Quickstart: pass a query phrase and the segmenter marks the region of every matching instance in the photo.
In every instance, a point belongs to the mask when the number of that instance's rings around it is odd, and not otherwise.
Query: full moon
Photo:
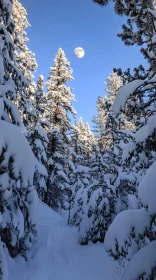
[[[79,58],[83,58],[85,54],[85,52],[83,48],[79,47],[77,47],[74,51],[75,55]]]

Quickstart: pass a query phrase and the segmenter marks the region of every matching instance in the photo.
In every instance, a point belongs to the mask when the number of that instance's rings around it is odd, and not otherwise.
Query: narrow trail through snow
[[[115,267],[113,262],[107,255],[102,244],[83,246],[78,245],[78,233],[76,229],[68,227],[60,216],[45,205],[41,203],[39,207],[38,217],[39,221],[39,229],[38,242],[34,248],[32,254],[32,259],[27,264],[20,256],[14,260],[9,260],[10,273],[9,274],[9,280],[81,280],[119,280],[119,279],[115,272]]]

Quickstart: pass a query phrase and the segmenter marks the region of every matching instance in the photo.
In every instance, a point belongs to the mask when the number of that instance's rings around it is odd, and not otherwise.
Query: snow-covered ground
[[[63,218],[49,208],[46,204],[40,203],[38,212],[39,226],[38,242],[34,247],[31,260],[27,264],[21,256],[13,260],[9,260],[9,280],[81,280],[119,280],[119,279],[115,272],[115,265],[105,252],[103,244],[97,244],[95,245],[91,244],[87,246],[80,246],[78,243],[78,233],[76,229],[68,227],[65,223]]]

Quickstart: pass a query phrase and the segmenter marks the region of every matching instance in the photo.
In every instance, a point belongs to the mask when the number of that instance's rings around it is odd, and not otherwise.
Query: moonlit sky
[[[70,85],[74,88],[74,92],[77,102],[73,105],[77,112],[77,117],[82,116],[84,121],[89,123],[92,127],[91,119],[96,112],[96,102],[98,95],[104,96],[104,82],[114,67],[121,67],[123,70],[129,67],[132,69],[142,63],[143,59],[138,47],[126,47],[120,39],[115,35],[121,31],[121,25],[125,19],[115,14],[111,4],[107,8],[103,8],[92,2],[92,0],[46,0],[42,1],[38,0],[21,0],[22,5],[26,8],[28,15],[28,19],[31,25],[27,30],[29,41],[28,46],[36,55],[36,59],[38,64],[38,68],[35,76],[41,74],[47,79],[50,66],[53,66],[53,60],[60,46],[64,50],[73,70],[74,81]],[[82,47],[85,51],[85,57],[79,60],[74,54],[75,47]]]

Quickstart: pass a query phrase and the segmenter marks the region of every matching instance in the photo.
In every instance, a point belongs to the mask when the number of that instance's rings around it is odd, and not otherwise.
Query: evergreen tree
[[[113,105],[113,112],[116,117],[120,112],[125,110],[125,103],[128,110],[129,116],[134,112],[138,124],[134,138],[134,142],[126,152],[129,156],[133,153],[137,158],[133,160],[136,170],[139,168],[143,176],[140,181],[138,192],[139,200],[142,208],[140,209],[123,211],[115,218],[106,235],[105,242],[105,247],[115,259],[119,260],[123,263],[130,261],[124,274],[123,279],[155,279],[156,260],[155,255],[152,251],[156,244],[155,235],[155,185],[154,187],[155,176],[155,90],[156,83],[155,76],[156,72],[155,67],[155,62],[156,58],[155,53],[155,28],[156,20],[155,7],[153,1],[137,1],[137,5],[132,1],[121,1],[115,0],[115,8],[117,13],[128,16],[127,24],[123,25],[123,32],[119,35],[126,45],[143,45],[142,52],[149,63],[149,67],[142,79],[134,80],[123,86],[119,91]],[[120,227],[124,222],[124,229],[121,233]],[[105,4],[109,1],[101,1],[100,4]],[[145,267],[145,255],[148,260]]]
[[[36,90],[36,86],[34,81],[33,80],[34,77],[32,73],[36,71],[37,65],[35,58],[35,54],[31,51],[29,49],[27,46],[28,39],[27,36],[25,29],[30,26],[30,25],[27,19],[27,13],[25,9],[22,5],[22,4],[17,1],[19,0],[14,0],[13,3],[13,11],[12,16],[13,20],[15,23],[15,31],[13,35],[13,37],[15,44],[15,56],[18,69],[20,69],[29,83],[25,91],[25,95],[24,93],[22,96],[20,92],[17,93],[17,98],[16,103],[19,109],[21,114],[22,120],[28,131],[28,132],[33,128],[33,124],[36,117],[36,114],[35,109],[32,103],[32,98],[34,97]]]
[[[87,165],[87,160],[92,156],[92,152],[95,141],[93,133],[91,131],[90,127],[88,123],[84,123],[82,119],[82,117],[80,117],[78,121],[73,127],[73,129],[75,133],[75,142],[73,142],[73,146],[77,145],[76,144],[76,140],[79,144],[79,149],[81,145],[81,155],[83,158],[85,164],[85,160]]]
[[[117,93],[119,89],[122,85],[122,81],[121,77],[114,72],[111,72],[105,83],[106,87],[105,90],[106,96],[103,98],[98,96],[98,100],[96,105],[98,113],[97,116],[94,116],[93,121],[95,124],[95,129],[97,140],[100,146],[107,148],[112,146],[113,142],[112,134],[108,127],[108,125],[106,129],[106,125],[108,122],[108,118],[110,114],[113,103]],[[124,120],[120,121],[120,127],[121,129],[121,124],[123,129],[128,129],[133,130],[135,125],[131,123],[133,122],[128,121],[126,116],[124,113],[123,117],[121,114],[120,117]]]
[[[90,175],[91,179],[89,183],[90,183],[87,189],[83,192],[82,196],[83,202],[83,208],[81,221],[80,226],[80,240],[81,244],[86,244],[90,241],[95,242],[99,242],[97,241],[103,242],[104,240],[105,234],[115,215],[114,204],[115,206],[115,194],[113,186],[114,168],[113,166],[109,164],[109,171],[108,168],[108,164],[107,160],[109,159],[108,155],[102,153],[101,151],[95,153],[92,157],[90,165]]]
[[[70,64],[67,60],[64,51],[61,49],[59,49],[57,54],[54,60],[54,66],[50,68],[50,75],[48,81],[46,82],[47,92],[47,112],[49,116],[49,120],[51,124],[52,128],[59,124],[59,126],[63,132],[65,132],[69,130],[71,126],[70,123],[70,119],[68,114],[69,112],[73,115],[77,114],[76,113],[72,106],[72,101],[75,101],[74,96],[71,92],[73,90],[69,87],[67,87],[66,83],[73,80],[72,74],[72,70],[69,68]]]
[[[129,207],[129,194],[131,194],[132,184],[129,184],[129,174],[123,172],[122,167],[122,161],[123,146],[129,142],[129,135],[127,131],[122,129],[126,126],[122,115],[115,118],[111,112],[111,108],[116,95],[120,78],[113,73],[109,79],[107,91],[110,95],[103,103],[103,110],[106,105],[105,112],[107,112],[105,118],[105,122],[103,126],[106,146],[100,141],[96,149],[93,141],[92,144],[93,156],[88,158],[88,161],[84,160],[85,165],[90,169],[89,173],[90,179],[85,186],[80,180],[75,196],[74,205],[72,213],[72,223],[80,227],[80,240],[81,244],[87,244],[89,240],[95,242],[99,241],[103,242],[105,234],[116,214],[124,209]],[[85,143],[85,133],[86,129],[81,119],[79,120],[77,128],[79,138],[84,145]],[[126,180],[121,181],[121,177],[125,179],[124,175],[126,175]],[[126,195],[125,192],[125,186],[127,186],[126,191]],[[80,133],[81,130],[84,133]],[[86,143],[88,143],[87,139]],[[85,159],[84,154],[83,157]]]
[[[43,87],[44,79],[42,75],[40,75],[37,81],[36,87],[36,91],[34,95],[33,103],[34,109],[35,107],[36,116],[33,129],[29,134],[29,142],[34,153],[36,157],[41,164],[39,169],[37,170],[36,170],[34,183],[40,198],[43,200],[44,198],[44,194],[46,191],[47,186],[46,185],[47,178],[48,174],[47,175],[48,161],[47,156],[48,138],[46,132],[49,126],[49,124],[45,116],[45,103],[44,105],[45,99],[44,89]],[[43,165],[42,169],[41,165]]]
[[[83,206],[83,216],[82,221],[80,225],[81,241],[82,244],[86,244],[90,240],[94,242],[100,241],[103,242],[106,232],[114,218],[116,214],[124,209],[124,207],[128,207],[128,194],[131,194],[131,190],[130,185],[126,184],[129,178],[127,174],[127,181],[122,186],[119,177],[121,180],[121,174],[123,175],[122,165],[122,161],[123,147],[128,142],[129,138],[126,132],[120,129],[121,120],[120,116],[116,119],[111,112],[106,121],[105,127],[106,131],[111,137],[112,145],[108,148],[100,147],[100,144],[96,150],[95,148],[94,154],[90,162],[90,174],[91,178],[89,188],[88,195]],[[126,190],[126,195],[125,192],[125,187],[127,187]]]
[[[64,51],[61,49],[59,49],[54,61],[54,66],[50,68],[50,76],[46,84],[47,88],[47,100],[46,113],[48,117],[50,124],[50,129],[48,133],[49,142],[48,149],[48,162],[49,166],[48,171],[48,189],[46,199],[46,201],[50,207],[57,208],[68,208],[68,202],[71,191],[69,188],[70,182],[68,177],[69,161],[69,138],[67,134],[71,127],[69,115],[68,112],[75,116],[75,111],[72,106],[72,101],[75,101],[74,96],[71,92],[72,89],[66,85],[66,83],[73,80],[72,75],[72,70],[69,68],[70,64],[67,60]]]
[[[47,155],[49,156],[48,163],[48,173],[49,171],[48,178],[47,187],[46,200],[45,200],[48,205],[54,209],[60,209],[58,210],[64,209],[68,209],[68,203],[69,197],[71,193],[71,190],[69,190],[70,183],[67,170],[68,168],[68,146],[64,140],[64,136],[61,131],[59,127],[55,127],[55,128],[50,130],[49,135],[49,142],[51,143],[52,149],[48,150],[48,152],[51,153]]]
[[[16,99],[17,91],[24,95],[28,84],[26,79],[18,68],[15,60],[14,51],[15,47],[13,43],[12,37],[14,37],[14,23],[11,17],[12,5],[12,1],[8,0],[2,0],[0,7],[0,70],[0,130],[1,132],[0,139],[0,206],[1,210],[0,229],[1,240],[6,245],[12,257],[20,253],[26,256],[26,252],[32,247],[36,233],[36,208],[37,196],[33,186],[33,178],[37,162],[25,137],[21,132],[19,127],[21,122],[19,112],[15,104],[13,103]],[[2,248],[0,256],[1,260],[0,275],[2,280],[5,274],[1,265],[5,264]]]
[[[79,226],[80,223],[82,218],[83,204],[83,197],[82,197],[84,193],[86,188],[89,186],[90,178],[90,174],[88,164],[88,160],[89,160],[88,156],[90,156],[91,149],[93,145],[94,144],[90,142],[90,136],[92,136],[91,132],[89,127],[83,123],[82,118],[80,118],[77,123],[73,126],[72,131],[71,139],[72,149],[72,161],[74,165],[74,171],[70,174],[70,178],[72,186],[72,195],[70,201],[70,208],[72,209],[71,214],[70,224],[77,226]],[[84,131],[86,126],[87,126],[88,130]],[[85,135],[86,133],[87,137]]]
[[[30,25],[27,19],[27,13],[25,9],[22,5],[22,4],[17,1],[19,0],[14,0],[13,3],[13,8],[12,17],[15,24],[15,29],[14,36],[16,49],[15,52],[16,62],[18,66],[18,68],[24,72],[24,75],[30,83],[33,79],[32,71],[33,72],[37,69],[37,64],[35,58],[35,54],[30,51],[27,46],[26,43],[30,40],[27,38],[27,34],[25,30],[25,29],[29,27]]]

